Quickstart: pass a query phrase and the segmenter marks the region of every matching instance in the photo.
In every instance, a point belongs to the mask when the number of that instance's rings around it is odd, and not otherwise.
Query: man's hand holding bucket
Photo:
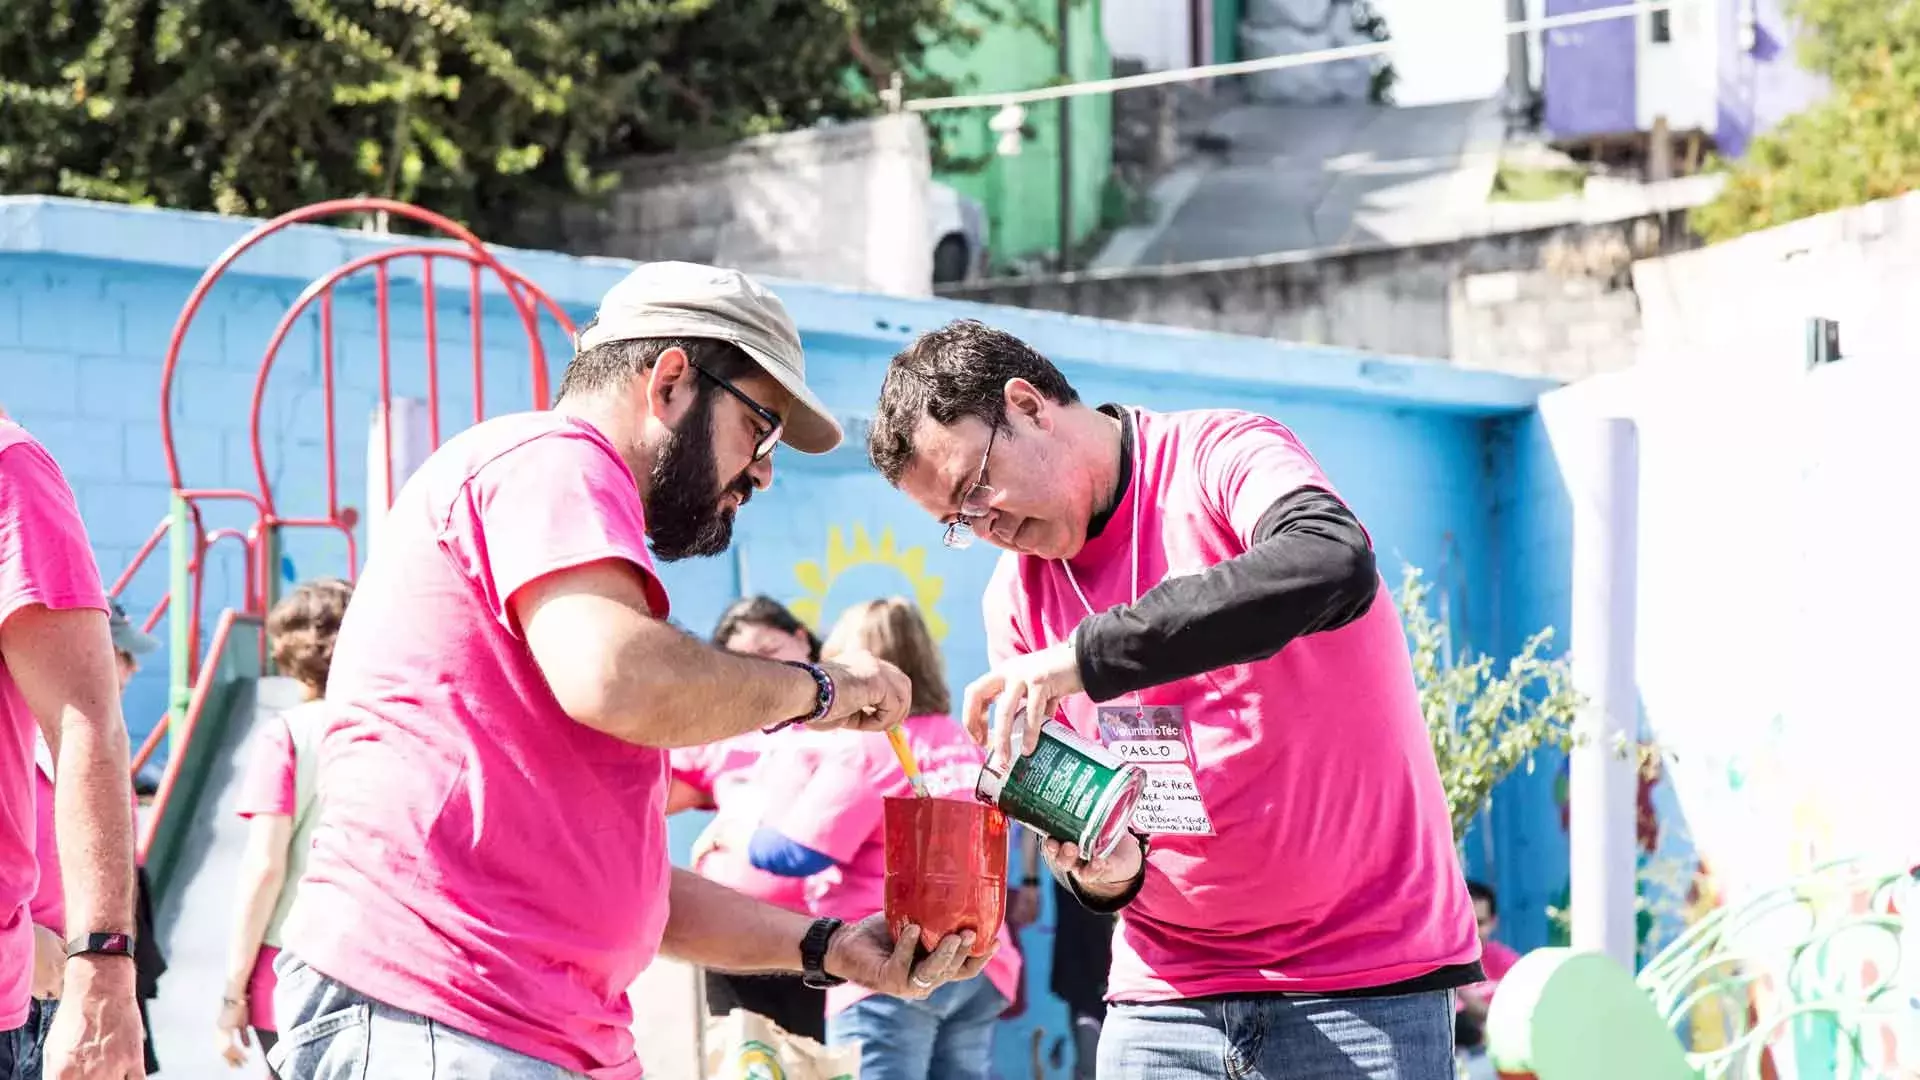
[[[829,942],[825,965],[828,973],[888,996],[922,1000],[945,983],[969,979],[980,973],[998,948],[998,940],[984,956],[969,956],[976,936],[970,931],[948,935],[920,962],[914,960],[922,937],[920,927],[907,923],[896,940],[883,913],[878,913],[839,929]]]

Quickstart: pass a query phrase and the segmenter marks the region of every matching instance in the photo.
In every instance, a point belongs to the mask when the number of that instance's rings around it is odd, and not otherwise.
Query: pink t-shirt
[[[787,805],[806,782],[819,756],[814,747],[818,733],[802,730],[789,730],[771,734],[752,732],[713,744],[671,751],[672,776],[705,794],[714,804],[718,820],[739,824],[738,835],[749,835],[770,808]],[[772,874],[753,866],[744,847],[716,847],[708,852],[691,868],[707,879],[763,901],[798,913],[807,911],[806,879]],[[771,748],[780,750],[776,767],[763,768]]]
[[[1138,704],[1181,708],[1194,764],[1188,793],[1196,789],[1212,835],[1156,835],[1144,889],[1119,918],[1108,994],[1116,1002],[1151,1002],[1236,993],[1333,991],[1383,986],[1475,960],[1479,953],[1474,920],[1395,605],[1384,584],[1367,614],[1337,630],[1300,638],[1267,660],[1223,669],[1144,691]],[[1058,561],[1005,554],[983,601],[990,655],[995,660],[1065,642],[1089,612],[1133,602],[1134,559],[1142,594],[1169,577],[1197,573],[1247,550],[1257,522],[1278,499],[1303,487],[1335,490],[1291,431],[1267,417],[1227,409],[1160,414],[1134,409],[1136,476],[1109,523],[1071,562],[1072,582]],[[1062,706],[1069,723],[1084,736],[1100,738],[1094,702],[1078,694]],[[1159,748],[1180,747],[1183,736],[1171,731]],[[1133,536],[1137,498],[1141,536]],[[1111,706],[1136,706],[1131,694]]]
[[[813,913],[852,922],[884,910],[884,799],[911,795],[913,791],[884,733],[849,733],[822,744],[820,765],[790,807],[769,816],[767,823],[789,839],[835,859],[837,867],[815,876],[810,890]],[[971,799],[985,756],[955,720],[943,714],[911,716],[905,723],[908,740],[932,797]],[[1003,933],[1001,946],[982,973],[1010,1002],[1016,996],[1022,962],[1011,934]],[[872,993],[849,982],[827,991],[827,1013],[835,1014]]]
[[[250,756],[237,793],[235,813],[244,818],[262,815],[293,816],[296,809],[296,757],[291,732],[285,722],[276,721],[265,725],[253,736]]]
[[[55,463],[41,445],[16,424],[0,418],[0,627],[26,606],[107,611],[105,596],[73,493]],[[30,907],[39,877],[35,780],[35,719],[0,656],[0,1031],[24,1024],[29,1004],[33,941]]]
[[[1491,1001],[1501,981],[1517,962],[1520,954],[1511,948],[1495,940],[1483,942],[1481,961],[1487,979],[1464,988],[1462,993],[1471,993],[1487,1001]],[[1464,1002],[1456,999],[1457,1010],[1464,1007]]]
[[[326,698],[333,722],[321,741],[317,785],[327,799],[285,935],[286,948],[318,970],[378,1000],[599,1080],[639,1077],[627,990],[657,952],[666,919],[670,868],[664,807],[669,780],[667,753],[630,744],[573,721],[553,697],[508,607],[521,588],[551,573],[609,559],[623,559],[642,571],[655,616],[666,617],[668,598],[652,567],[635,479],[606,437],[582,421],[553,413],[528,413],[488,420],[446,442],[404,486],[373,549],[337,639]]]

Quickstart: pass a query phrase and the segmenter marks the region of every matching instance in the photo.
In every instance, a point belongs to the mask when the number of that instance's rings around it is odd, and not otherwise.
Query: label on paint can
[[[1126,832],[1145,781],[1145,772],[1096,743],[1083,739],[1062,723],[1050,721],[1042,725],[1036,751],[1018,758],[1009,771],[992,760],[983,767],[974,793],[979,800],[995,806],[1010,817],[1058,841],[1076,843],[1085,859],[1108,855]]]

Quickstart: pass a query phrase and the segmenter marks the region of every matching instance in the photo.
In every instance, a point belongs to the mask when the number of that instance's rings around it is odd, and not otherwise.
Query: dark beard
[[[752,495],[753,484],[744,471],[722,492],[718,481],[713,449],[711,395],[703,393],[678,428],[670,432],[651,469],[649,491],[643,502],[650,545],[657,559],[668,561],[721,554],[730,546],[735,509],[723,503],[726,493],[739,494],[743,502]]]

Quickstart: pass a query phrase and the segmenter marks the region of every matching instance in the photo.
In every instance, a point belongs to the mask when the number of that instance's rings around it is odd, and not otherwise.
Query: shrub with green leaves
[[[1817,214],[1903,194],[1920,185],[1920,4],[1882,0],[1790,0],[1788,7],[1799,41],[1799,60],[1806,69],[1827,78],[1832,88],[1828,98],[1789,118],[1752,142],[1743,160],[1731,166],[1725,187],[1715,201],[1690,213],[1690,224],[1705,240],[1716,242]]]
[[[1554,635],[1551,628],[1540,629],[1501,669],[1492,657],[1455,647],[1451,629],[1428,605],[1433,590],[1416,567],[1405,570],[1398,602],[1409,640],[1421,704],[1446,796],[1456,841],[1462,838],[1474,819],[1487,809],[1494,788],[1517,769],[1530,767],[1535,753],[1546,746],[1565,751],[1573,746],[1575,722],[1585,702],[1574,688],[1565,658],[1546,656]]]

